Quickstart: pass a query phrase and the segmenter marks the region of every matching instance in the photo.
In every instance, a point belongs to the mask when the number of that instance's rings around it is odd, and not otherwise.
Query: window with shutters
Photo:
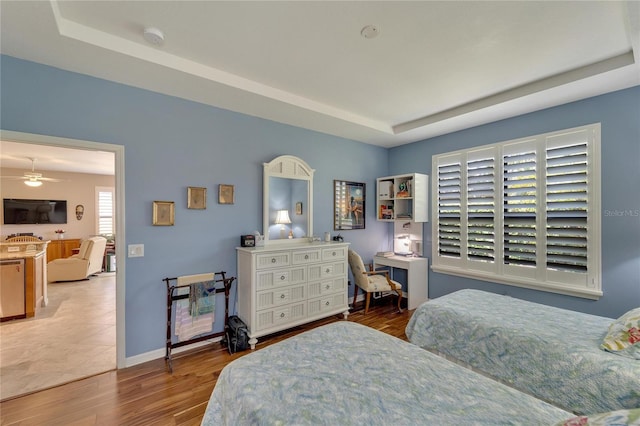
[[[432,168],[436,176],[433,180],[432,205],[435,222],[433,227],[432,266],[434,271],[535,289],[595,299],[601,296],[600,205],[600,124],[576,128],[434,156]]]
[[[97,217],[97,234],[102,235],[115,235],[114,208],[114,188],[98,187],[96,189],[96,211],[98,212]]]

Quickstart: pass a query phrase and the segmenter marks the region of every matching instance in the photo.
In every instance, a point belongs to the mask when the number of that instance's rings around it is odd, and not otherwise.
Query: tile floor
[[[103,273],[86,281],[48,284],[49,305],[39,309],[33,318],[0,323],[0,400],[43,389],[111,370],[116,368],[115,273]]]

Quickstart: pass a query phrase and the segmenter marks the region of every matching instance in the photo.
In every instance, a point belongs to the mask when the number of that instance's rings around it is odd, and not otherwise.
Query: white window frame
[[[96,213],[95,218],[96,222],[95,223],[96,234],[104,234],[100,232],[100,222],[101,218],[100,213],[100,192],[110,192],[112,195],[112,212],[111,216],[112,226],[112,235],[116,235],[115,220],[115,187],[95,187],[95,209]]]
[[[432,270],[436,272],[544,291],[592,299],[596,300],[603,295],[601,273],[601,205],[600,150],[601,128],[600,123],[587,125],[534,136],[436,155],[432,156],[432,215],[433,219],[432,234]],[[578,141],[586,142],[587,202],[586,243],[587,249],[586,272],[553,269],[547,267],[547,206],[546,184],[547,150],[565,144],[572,144]],[[504,180],[503,155],[522,152],[524,149],[536,152],[535,216],[535,266],[504,264],[504,199],[503,184]],[[467,208],[467,162],[490,157],[495,160],[495,178],[493,194],[485,194],[489,199],[493,196],[495,209],[493,226],[495,259],[491,262],[490,257],[479,260],[468,257]],[[439,167],[448,165],[460,166],[461,177],[460,186],[460,224],[459,229],[460,257],[439,255],[439,234],[440,226],[439,203]],[[458,235],[454,228],[453,236]]]

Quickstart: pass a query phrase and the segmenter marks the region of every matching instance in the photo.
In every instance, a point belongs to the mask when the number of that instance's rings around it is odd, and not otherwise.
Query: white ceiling
[[[1,1],[1,53],[280,122],[385,147],[391,147],[640,84],[640,2],[512,1],[292,1],[5,1]],[[166,41],[159,47],[147,43],[141,34],[148,25],[163,30]],[[379,36],[367,40],[359,34],[365,25],[376,25]]]

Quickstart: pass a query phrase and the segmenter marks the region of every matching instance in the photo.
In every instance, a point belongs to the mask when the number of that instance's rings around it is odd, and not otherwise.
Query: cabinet
[[[348,243],[316,242],[292,247],[237,247],[238,279],[238,315],[248,326],[251,348],[255,349],[257,338],[299,325],[341,313],[346,320],[349,312],[347,303],[348,293],[347,278],[348,268],[347,259]]]
[[[428,175],[414,173],[409,174],[377,178],[377,219],[380,221],[388,221],[390,222],[399,221],[428,222]]]
[[[60,258],[65,258],[69,257],[73,254],[73,250],[80,247],[81,239],[63,239],[61,240],[51,240],[47,247],[47,262]]]

